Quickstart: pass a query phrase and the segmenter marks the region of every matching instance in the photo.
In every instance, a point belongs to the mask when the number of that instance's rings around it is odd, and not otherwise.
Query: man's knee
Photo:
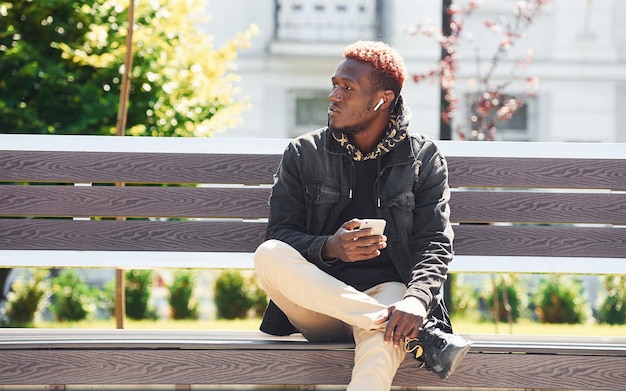
[[[285,244],[277,240],[271,239],[266,241],[259,245],[253,256],[256,271],[261,271],[267,268],[271,268],[271,264],[275,261],[277,249]]]

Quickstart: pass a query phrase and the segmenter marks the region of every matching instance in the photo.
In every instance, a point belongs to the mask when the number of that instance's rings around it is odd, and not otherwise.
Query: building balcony
[[[275,53],[292,54],[311,54],[311,47],[317,48],[312,51],[324,55],[324,48],[336,55],[336,48],[357,40],[370,40],[381,39],[381,23],[380,0],[360,0],[356,1],[324,0],[275,0],[275,19],[274,40],[271,46],[271,51]]]

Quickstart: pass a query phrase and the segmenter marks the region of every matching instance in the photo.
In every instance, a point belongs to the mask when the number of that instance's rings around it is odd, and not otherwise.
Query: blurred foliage
[[[89,315],[94,313],[97,307],[97,289],[89,287],[83,278],[75,271],[71,269],[63,269],[58,276],[52,279],[52,295],[50,309],[56,321],[80,321],[86,319]]]
[[[584,290],[581,280],[575,276],[551,275],[541,279],[534,299],[535,309],[540,321],[544,323],[563,323],[572,324],[581,323],[590,318],[591,309],[585,299]]]
[[[251,307],[252,311],[252,316],[257,317],[261,317],[266,309],[269,299],[265,291],[261,288],[256,279],[256,275],[252,275],[249,279],[248,286],[248,294],[250,298],[252,305]]]
[[[497,277],[492,277],[491,283],[484,290],[485,303],[489,310],[491,317],[501,322],[508,322],[510,317],[512,322],[516,322],[521,316],[525,308],[527,303],[524,302],[525,296],[523,292],[524,288],[523,284],[520,280],[519,276],[514,274],[504,274]],[[495,305],[497,299],[497,312]]]
[[[115,134],[116,123],[128,30],[128,0],[15,0],[8,2],[0,1],[0,133]],[[208,135],[239,123],[241,112],[250,104],[245,100],[236,100],[238,77],[232,71],[239,51],[248,47],[258,28],[254,25],[219,48],[213,46],[213,37],[204,31],[209,17],[201,11],[208,9],[207,0],[154,0],[136,1],[130,95],[126,133],[139,136],[181,136]]]
[[[248,312],[252,304],[245,291],[245,279],[239,270],[225,270],[217,277],[214,287],[214,299],[217,311],[217,319],[241,319],[246,318]]]
[[[268,300],[266,293],[259,287],[254,274],[247,277],[239,270],[228,269],[221,272],[215,282],[214,289],[214,301],[216,306],[218,319],[243,319],[250,315],[257,316],[261,316],[267,304]]]
[[[41,309],[47,304],[50,289],[48,280],[49,272],[47,269],[39,268],[33,268],[28,270],[28,276],[21,276],[12,284],[12,290],[8,295],[6,314],[7,319],[3,322],[3,326],[18,327],[32,327],[36,316]]]
[[[472,318],[478,311],[479,302],[477,290],[465,282],[465,276],[461,273],[448,273],[448,279],[451,283],[446,292],[452,293],[449,300],[445,300],[448,305],[449,315],[462,318]]]
[[[601,323],[605,323],[613,325],[621,325],[626,324],[626,276],[605,276],[603,280],[605,292],[600,297],[600,303],[598,311],[598,321]]]
[[[193,271],[185,269],[183,270],[174,270],[174,281],[168,288],[169,295],[168,300],[170,307],[172,318],[177,320],[184,319],[197,319],[199,315],[198,310],[198,304],[193,295],[196,284],[196,279]]]
[[[126,313],[126,316],[133,320],[150,319],[158,319],[156,309],[151,306],[150,303],[154,274],[153,270],[149,269],[140,269],[138,270],[130,270],[126,271],[125,276]]]

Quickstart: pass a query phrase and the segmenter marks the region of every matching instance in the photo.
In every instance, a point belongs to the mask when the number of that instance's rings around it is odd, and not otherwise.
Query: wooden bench
[[[251,254],[262,240],[272,177],[288,140],[199,139],[21,135],[0,135],[0,265],[7,267],[190,268],[252,268]],[[450,267],[452,272],[626,274],[626,144],[606,144],[469,142],[439,141],[449,163],[456,256]],[[353,354],[351,344],[312,344],[297,336],[276,339],[256,331],[202,331],[26,329],[0,329],[0,385],[174,385],[179,389],[205,385],[231,385],[292,385],[311,390],[316,385],[345,385],[349,381]],[[415,369],[414,360],[405,360],[393,384],[403,389],[433,388],[623,390],[626,384],[626,338],[499,335],[465,335],[475,342],[470,352],[456,372],[444,382],[428,371]]]

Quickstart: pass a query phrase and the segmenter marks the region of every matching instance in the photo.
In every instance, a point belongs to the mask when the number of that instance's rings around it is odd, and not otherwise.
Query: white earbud
[[[377,111],[379,108],[384,102],[383,98],[382,97],[373,109],[375,111]]]

